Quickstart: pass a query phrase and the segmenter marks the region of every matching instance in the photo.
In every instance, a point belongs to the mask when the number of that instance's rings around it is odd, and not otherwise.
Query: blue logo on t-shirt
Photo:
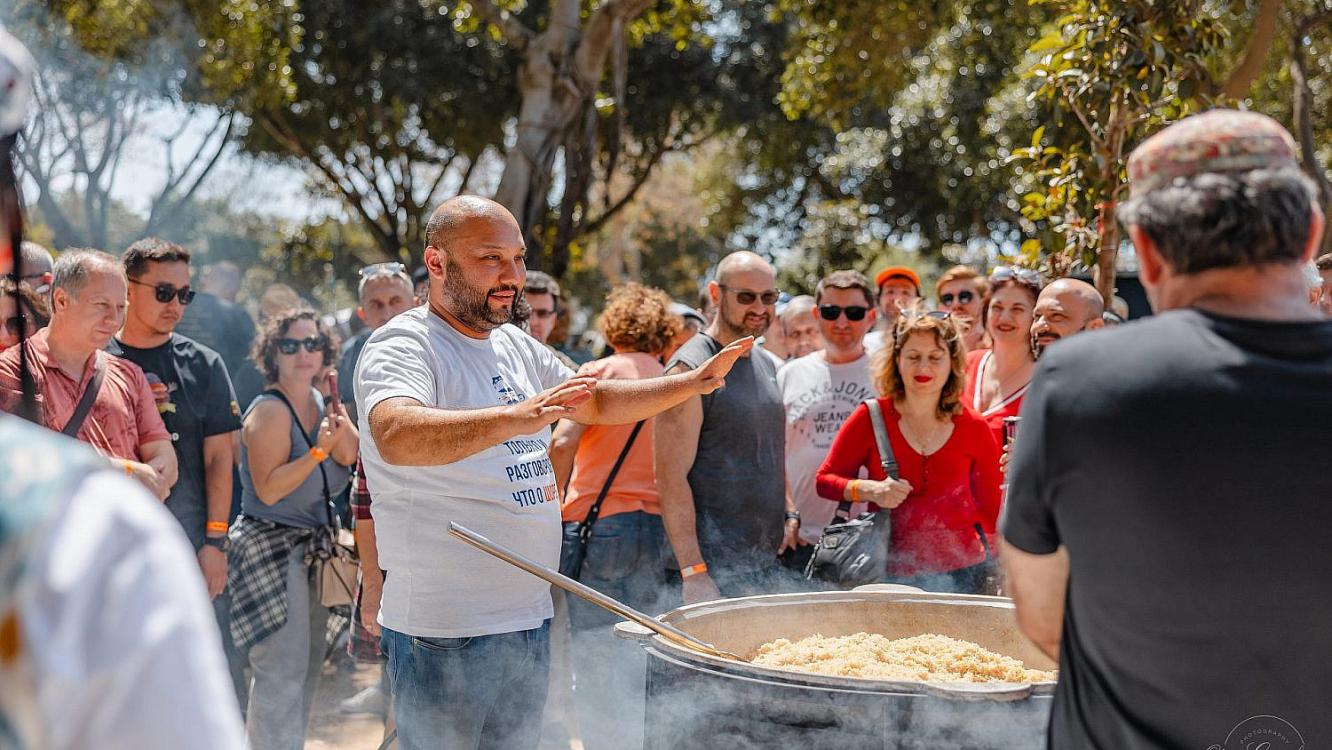
[[[502,402],[507,405],[515,404],[525,400],[525,396],[509,386],[502,375],[497,375],[492,377],[492,384],[495,388]]]

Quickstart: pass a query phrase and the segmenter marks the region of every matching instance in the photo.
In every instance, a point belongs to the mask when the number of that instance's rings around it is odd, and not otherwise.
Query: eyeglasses
[[[869,308],[865,306],[853,306],[821,305],[818,309],[821,318],[826,321],[836,321],[844,312],[848,321],[855,322],[862,321],[867,315]]]
[[[965,290],[956,294],[948,293],[941,294],[939,298],[940,304],[947,306],[953,304],[954,300],[961,304],[969,304],[976,298],[971,290]]]
[[[737,290],[723,285],[719,285],[721,289],[733,292],[737,301],[743,305],[751,305],[757,300],[761,301],[764,306],[774,306],[780,297],[780,292],[776,290],[768,290],[760,293],[749,290]]]
[[[168,304],[174,297],[183,305],[189,305],[195,297],[196,293],[188,285],[178,288],[168,283],[150,284],[133,279],[129,279],[130,283],[153,288],[156,301],[163,304]]]
[[[553,309],[548,310],[544,309],[538,309],[532,308],[531,313],[532,317],[544,320],[557,315],[557,311]]]
[[[1033,270],[1007,266],[998,266],[992,272],[989,278],[990,282],[1002,282],[1010,280],[1014,280],[1020,283],[1038,288],[1042,285],[1039,273]]]
[[[360,269],[359,274],[362,279],[385,275],[407,274],[407,270],[406,266],[399,262],[384,262],[366,266]]]
[[[292,355],[297,353],[300,347],[304,347],[305,351],[311,353],[324,350],[327,345],[327,338],[321,335],[303,339],[285,338],[277,338],[275,343],[280,353],[287,355]]]
[[[25,326],[28,316],[23,314],[18,314],[5,319],[3,322],[3,327],[7,334],[14,337],[18,337]]]

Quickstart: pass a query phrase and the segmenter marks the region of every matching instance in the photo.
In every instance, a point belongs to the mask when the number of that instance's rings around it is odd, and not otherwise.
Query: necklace
[[[918,443],[907,436],[904,429],[904,437],[907,437],[908,443],[924,457],[929,455],[927,450],[945,423],[941,422],[935,417],[933,428],[925,438],[924,440]],[[913,433],[917,432],[915,427],[907,424],[905,416],[903,418],[903,426],[910,426]]]

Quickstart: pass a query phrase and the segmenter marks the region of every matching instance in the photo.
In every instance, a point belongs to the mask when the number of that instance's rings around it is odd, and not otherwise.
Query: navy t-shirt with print
[[[1332,747],[1332,711],[1327,710],[1332,676],[1332,463],[1332,322],[1285,323],[1244,320],[1180,309],[1103,332],[1089,332],[1058,343],[1044,353],[1025,399],[1000,529],[1009,545],[1036,555],[1067,548],[1070,564],[1056,697],[1049,731],[1052,748],[1169,748]]]
[[[240,412],[225,364],[218,353],[186,337],[173,333],[168,343],[149,349],[132,347],[114,338],[106,349],[109,353],[132,361],[144,370],[161,416],[172,439],[179,463],[179,477],[166,502],[167,509],[178,519],[195,548],[202,546],[207,518],[207,508],[203,445],[206,437],[232,432],[240,428]]]

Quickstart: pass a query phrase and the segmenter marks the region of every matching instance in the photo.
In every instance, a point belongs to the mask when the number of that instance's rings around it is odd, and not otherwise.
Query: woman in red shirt
[[[888,346],[879,352],[873,364],[873,377],[901,478],[889,479],[882,471],[867,405],[861,404],[844,423],[815,479],[819,495],[832,501],[869,501],[871,510],[890,509],[892,522],[887,579],[928,589],[972,593],[980,591],[986,572],[987,544],[991,550],[1000,503],[999,449],[985,422],[961,403],[964,381],[964,350],[957,326],[945,313],[912,312],[902,314]],[[868,479],[860,479],[862,468],[868,472]]]
[[[1022,401],[1034,371],[1035,361],[1031,337],[1034,307],[1041,289],[1040,275],[1032,270],[1001,266],[995,269],[989,278],[989,291],[982,309],[982,320],[992,342],[992,349],[968,353],[966,363],[966,383],[962,397],[963,403],[981,416],[989,425],[998,444],[1003,444],[1003,421],[1005,417],[1018,416]]]

